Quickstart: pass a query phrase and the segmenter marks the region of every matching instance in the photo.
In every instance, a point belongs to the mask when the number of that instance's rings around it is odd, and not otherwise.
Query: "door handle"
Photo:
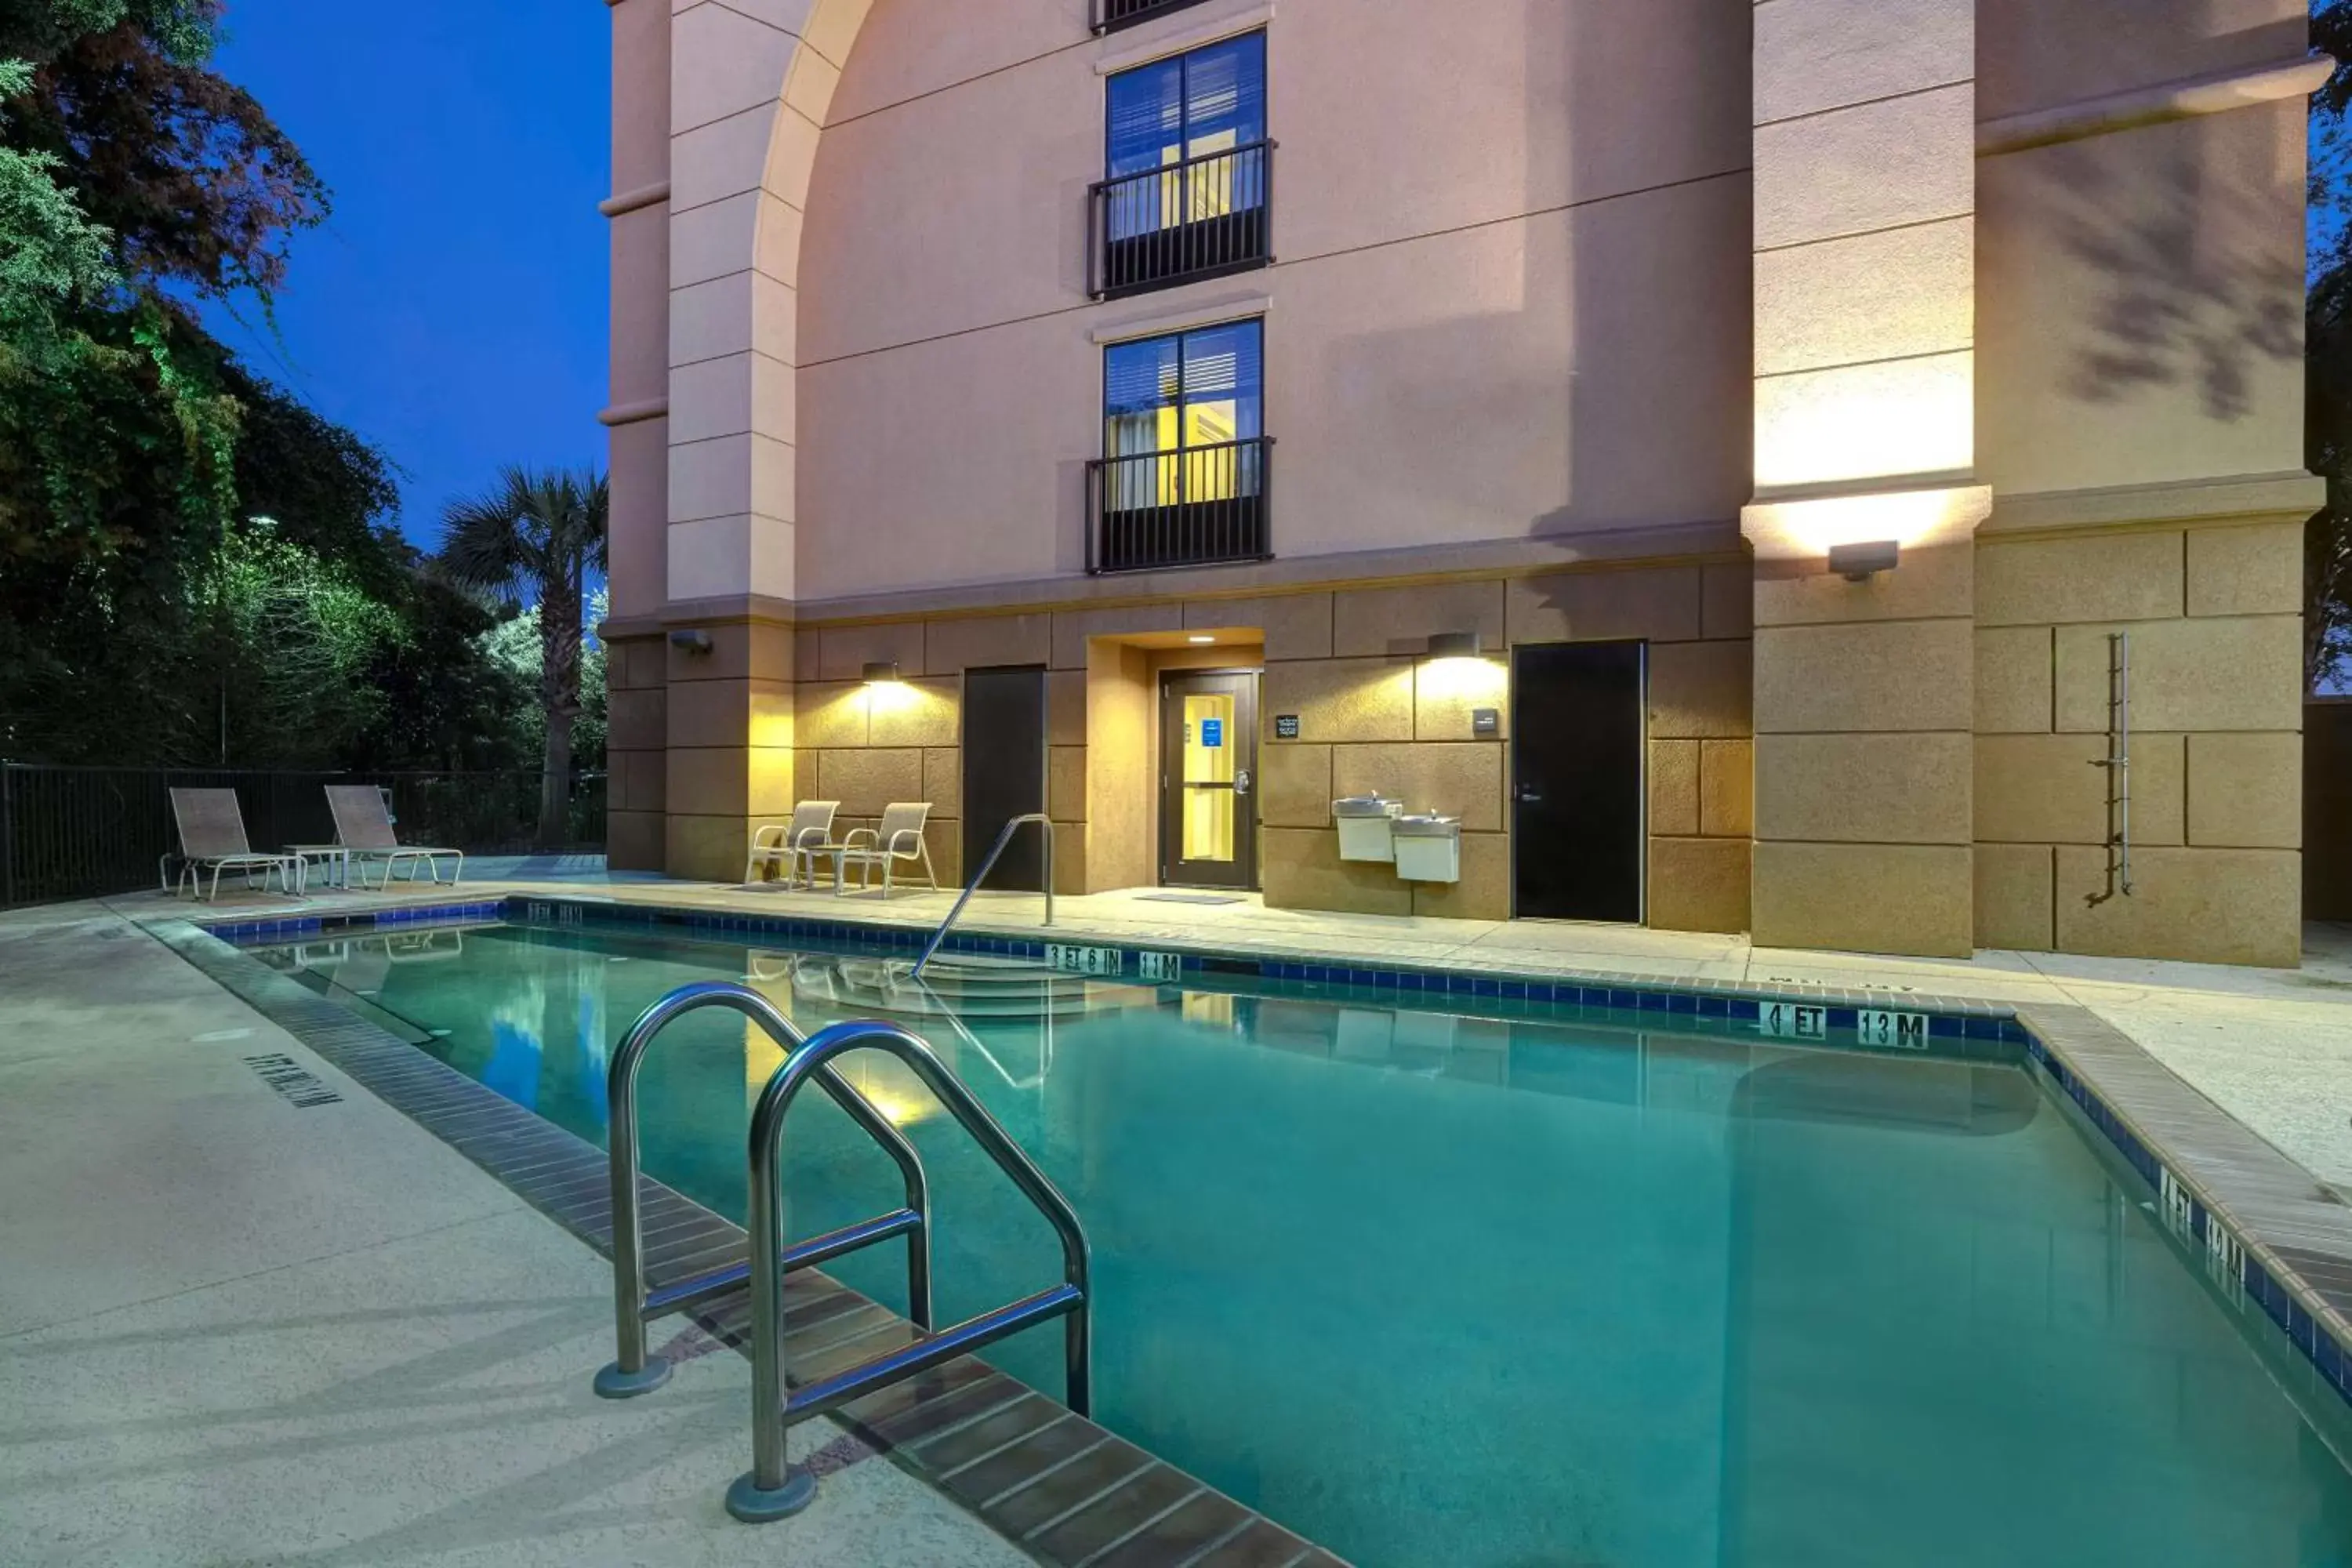
[[[1252,776],[1249,770],[1244,769],[1237,772],[1234,785],[1236,795],[1243,795],[1248,794],[1252,786]]]
[[[1517,795],[1520,802],[1529,804],[1540,804],[1543,798],[1540,787],[1532,785],[1522,784],[1517,787]]]

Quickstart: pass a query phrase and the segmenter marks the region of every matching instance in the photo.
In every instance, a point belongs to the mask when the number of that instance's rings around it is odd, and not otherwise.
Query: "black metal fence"
[[[1090,525],[1087,570],[1100,574],[1265,559],[1272,553],[1269,521],[1274,439],[1261,437],[1249,440],[1098,459],[1087,465]]]
[[[388,790],[402,842],[488,854],[521,853],[535,847],[541,782],[538,773],[325,773],[192,769],[164,770],[0,763],[0,907],[112,895],[157,885],[159,860],[177,848],[168,792],[174,787],[226,787],[236,790],[248,840],[257,851],[336,840],[323,787],[330,784],[373,784]],[[605,840],[605,777],[583,773],[572,780],[562,849],[601,852]]]
[[[1099,34],[1140,23],[1155,16],[1201,3],[1201,0],[1093,0],[1092,30]]]
[[[1089,292],[1096,298],[1112,298],[1263,267],[1272,260],[1272,214],[1275,142],[1263,141],[1189,158],[1181,163],[1101,182],[1090,187]]]

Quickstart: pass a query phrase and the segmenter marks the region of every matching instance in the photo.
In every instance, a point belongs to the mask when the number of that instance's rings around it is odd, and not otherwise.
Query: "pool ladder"
[[[1090,1410],[1090,1289],[1088,1247],[1079,1218],[1066,1199],[923,1039],[894,1023],[845,1021],[806,1037],[763,995],[740,984],[706,981],[678,988],[648,1007],[620,1043],[607,1068],[617,1359],[595,1376],[595,1393],[609,1398],[628,1398],[661,1387],[672,1369],[646,1348],[647,1322],[691,1310],[749,1283],[752,1303],[753,1467],[729,1488],[725,1506],[740,1521],[760,1522],[795,1515],[814,1500],[815,1478],[786,1465],[788,1428],[1058,1316],[1066,1325],[1066,1402],[1081,1416]],[[646,1291],[644,1270],[635,1080],[646,1051],[662,1030],[686,1014],[711,1007],[738,1011],[788,1053],[754,1105],[748,1144],[750,1255],[747,1261]],[[912,1143],[835,1070],[835,1059],[858,1049],[881,1049],[907,1065],[1049,1222],[1063,1245],[1062,1284],[941,1330],[933,1330],[928,1175]],[[919,1332],[913,1342],[796,1389],[789,1389],[783,1342],[784,1276],[901,1236],[908,1240],[908,1315]],[[782,1132],[794,1098],[813,1080],[898,1164],[907,1201],[895,1211],[787,1247],[782,1238]]]

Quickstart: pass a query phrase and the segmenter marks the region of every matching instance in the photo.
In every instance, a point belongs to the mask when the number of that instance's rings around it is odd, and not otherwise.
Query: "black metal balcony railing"
[[[1270,258],[1274,142],[1263,141],[1097,184],[1090,188],[1089,293],[1103,300],[1268,265]]]
[[[1160,14],[1199,4],[1202,0],[1093,0],[1092,30],[1098,35],[1138,24]]]
[[[1274,439],[1261,438],[1095,460],[1088,465],[1088,573],[1100,574],[1262,560],[1272,555],[1269,524]]]

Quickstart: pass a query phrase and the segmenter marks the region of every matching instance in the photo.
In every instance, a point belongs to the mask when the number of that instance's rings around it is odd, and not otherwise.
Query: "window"
[[[1271,440],[1263,434],[1262,323],[1252,320],[1112,346],[1105,351],[1105,456],[1093,466],[1097,539],[1093,564],[1097,571],[1261,557],[1267,553],[1265,501]]]
[[[1108,86],[1107,179],[1095,187],[1090,289],[1100,298],[1265,264],[1270,258],[1269,208],[1272,145],[1266,139],[1265,36],[1261,32],[1233,38],[1111,77]]]

